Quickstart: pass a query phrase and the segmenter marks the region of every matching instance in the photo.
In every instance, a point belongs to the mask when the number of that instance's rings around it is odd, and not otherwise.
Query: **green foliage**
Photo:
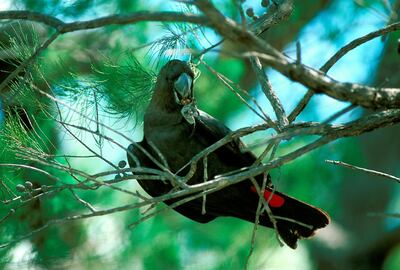
[[[30,148],[37,151],[42,151],[41,147],[35,139],[30,137],[26,130],[26,125],[21,119],[18,114],[14,112],[9,110],[5,115],[10,115],[4,123],[0,134],[1,144],[8,147],[3,147],[2,152],[3,155],[7,155],[7,153],[12,153],[23,149]],[[14,114],[16,116],[10,116]]]
[[[393,249],[390,253],[387,260],[385,262],[383,266],[383,269],[386,270],[393,270],[397,269],[400,264],[400,247],[398,244],[397,247]]]
[[[60,98],[64,99],[69,103],[81,108],[81,113],[92,119],[98,119],[100,114],[107,114],[116,116],[119,119],[127,119],[141,121],[144,111],[151,97],[152,89],[156,79],[156,75],[151,71],[147,70],[132,54],[127,53],[123,55],[117,60],[104,56],[99,61],[91,63],[91,72],[86,76],[81,76],[75,68],[64,68],[69,71],[61,80],[53,82],[54,88],[54,93]],[[57,62],[59,68],[65,67],[65,62],[61,60]],[[91,120],[81,116],[83,123],[91,124]]]
[[[18,22],[14,23],[8,23],[0,25],[2,28],[3,34],[2,32],[1,38],[0,49],[2,53],[2,60],[9,61],[13,64],[17,65],[21,62],[28,59],[38,48],[40,45],[38,30],[32,23],[27,23]],[[33,65],[32,69],[36,68]]]
[[[106,99],[105,105],[106,103],[105,111],[111,113],[116,113],[124,115],[132,115],[141,116],[147,106],[151,96],[153,86],[156,81],[156,74],[147,70],[133,55],[129,55],[123,58],[122,62],[118,63],[111,59],[104,59],[101,64],[93,67],[95,72],[94,76],[95,82],[93,88],[95,93],[101,98]]]
[[[196,27],[190,24],[180,23],[163,23],[161,29],[164,34],[161,38],[151,42],[148,51],[151,61],[158,66],[162,63],[174,58],[192,57],[196,52],[200,52],[206,48],[206,46],[210,46],[211,44],[207,39],[205,32],[203,27],[197,26]],[[190,9],[189,12],[194,13]]]

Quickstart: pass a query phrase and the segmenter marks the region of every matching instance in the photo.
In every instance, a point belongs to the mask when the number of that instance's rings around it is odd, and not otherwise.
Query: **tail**
[[[287,245],[293,249],[297,247],[297,240],[300,239],[309,237],[315,234],[316,230],[324,227],[329,224],[330,220],[329,216],[324,211],[306,203],[279,192],[266,188],[264,194],[264,198],[268,203],[272,213],[272,218],[266,213],[260,216],[260,224],[269,227],[276,228],[281,238]]]

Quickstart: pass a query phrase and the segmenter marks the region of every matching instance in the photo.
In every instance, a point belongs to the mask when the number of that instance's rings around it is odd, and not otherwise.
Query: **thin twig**
[[[289,115],[288,117],[289,123],[290,123],[294,122],[297,117],[305,108],[311,99],[314,94],[315,93],[311,90],[308,90],[306,93],[293,110]]]
[[[277,130],[279,130],[277,126],[273,120],[263,111],[262,107],[258,104],[257,100],[250,95],[245,91],[238,86],[239,85],[232,86],[233,82],[225,76],[214,69],[207,64],[202,60],[199,61],[214,75],[232,92],[238,97],[241,102],[245,105],[258,116],[270,126]],[[247,97],[252,100],[252,101],[260,111],[262,113],[261,114],[248,103],[248,102],[240,95],[243,94]],[[239,91],[235,90],[238,89]]]
[[[42,174],[46,175],[49,179],[51,179],[55,181],[61,181],[59,178],[54,176],[48,172],[44,170],[37,168],[33,166],[22,164],[5,163],[1,163],[0,166],[3,167],[8,167],[23,168],[39,172]]]
[[[296,41],[296,62],[297,64],[301,64],[302,62],[301,44],[300,41]]]
[[[341,161],[331,160],[325,160],[325,162],[332,164],[341,166],[355,170],[363,171],[364,172],[373,175],[375,175],[387,178],[395,181],[398,183],[400,183],[400,178],[392,175],[374,170],[364,168],[352,165]]]
[[[207,182],[208,178],[208,159],[206,155],[203,159],[203,171],[204,169],[203,176],[203,181],[206,182]],[[206,195],[203,195],[202,200],[202,215],[205,215],[206,213]]]
[[[274,193],[272,192],[267,200],[264,197],[265,185],[266,177],[264,177],[263,181],[264,185],[260,188],[258,184],[255,180],[254,178],[250,178],[253,184],[253,185],[256,189],[258,195],[260,199],[259,201],[263,206],[263,207],[260,213],[264,210],[265,210],[272,224],[275,231],[276,238],[281,247],[283,244],[279,237],[278,229],[277,225],[277,221],[270,207],[269,208],[269,203],[272,198]]]
[[[253,253],[255,247],[256,235],[259,223],[259,218],[262,213],[264,196],[262,195],[261,194],[264,194],[266,182],[267,177],[264,177],[263,180],[260,194],[259,194],[259,199],[257,208],[256,212],[256,216],[254,224],[252,233],[251,242],[249,253],[246,260],[246,265],[245,269],[248,269],[251,257]],[[256,183],[256,180],[254,178],[250,178],[253,183]]]
[[[83,205],[87,208],[93,213],[96,213],[96,209],[89,203],[80,198],[73,189],[69,189],[69,190],[77,201]]]
[[[372,32],[366,35],[356,39],[350,42],[344,46],[331,57],[320,69],[322,72],[327,73],[334,64],[338,61],[345,55],[352,50],[365,43],[377,37],[382,36],[388,33],[396,31],[400,29],[400,22],[398,22],[388,26]],[[311,99],[314,94],[313,90],[309,89],[305,95],[293,110],[290,114],[288,118],[290,123],[294,121],[297,117],[304,109]]]
[[[8,213],[2,218],[0,220],[0,225],[3,223],[15,213],[15,209],[10,209]]]
[[[371,217],[375,217],[392,218],[400,218],[400,213],[367,213],[367,216]]]

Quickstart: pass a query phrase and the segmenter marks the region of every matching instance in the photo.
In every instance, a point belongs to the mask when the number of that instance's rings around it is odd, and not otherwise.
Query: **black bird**
[[[193,86],[194,74],[189,65],[185,62],[177,60],[171,60],[160,70],[151,100],[144,117],[144,139],[138,143],[144,149],[161,164],[166,164],[171,172],[184,177],[189,169],[186,165],[196,154],[213,144],[231,132],[226,126],[214,118],[196,108],[193,93]],[[220,216],[233,216],[251,222],[255,221],[259,197],[251,180],[245,180],[206,195],[205,213],[202,213],[203,199],[200,197],[173,208],[179,213],[197,222],[206,223],[211,221]],[[268,184],[265,188],[264,196],[267,201],[274,217],[279,235],[288,246],[296,248],[298,239],[312,236],[317,229],[324,227],[329,223],[329,216],[321,210],[277,191],[274,191],[272,185]],[[243,150],[243,144],[240,139],[236,139],[218,149],[207,157],[207,169],[208,179],[250,166],[256,161],[256,157],[251,153]],[[128,161],[131,168],[142,167],[161,169],[138,147],[131,143],[128,149]],[[142,188],[150,195],[154,197],[160,196],[180,187],[168,181],[138,180]],[[204,182],[203,162],[199,161],[194,175],[187,181],[188,185]],[[274,228],[268,214],[264,212],[260,217],[260,224],[267,227]],[[254,177],[261,188],[265,176],[269,178],[268,174],[264,173]],[[181,197],[164,201],[169,205],[182,199]]]

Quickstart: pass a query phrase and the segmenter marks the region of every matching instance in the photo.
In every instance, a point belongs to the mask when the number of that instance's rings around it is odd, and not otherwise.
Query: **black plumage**
[[[172,173],[178,172],[178,176],[185,176],[189,168],[186,164],[198,153],[224,137],[231,132],[225,125],[209,115],[199,110],[194,106],[193,85],[193,72],[187,63],[177,60],[170,60],[161,70],[158,76],[153,95],[144,117],[144,139],[138,144],[161,164],[166,164]],[[253,222],[255,221],[259,197],[251,180],[244,180],[207,195],[205,208],[206,212],[202,214],[203,199],[201,197],[174,208],[179,213],[198,222],[206,223],[220,216],[230,216]],[[315,230],[326,226],[329,222],[329,217],[321,210],[277,191],[272,191],[271,186],[266,186],[264,195],[265,199],[270,199],[269,206],[277,222],[276,226],[281,237],[288,246],[295,248],[298,239],[308,237],[314,234]],[[238,138],[221,147],[207,157],[207,169],[208,179],[246,167],[250,166],[255,162],[256,158],[252,153],[243,151],[243,144]],[[160,169],[138,146],[131,144],[128,149],[128,160],[131,167],[144,167]],[[169,181],[137,180],[143,189],[153,197],[163,195],[171,191],[175,187]],[[196,171],[186,184],[202,183],[204,179],[203,162],[198,162]],[[270,228],[274,227],[267,213],[263,213],[260,217],[260,224]],[[261,186],[265,177],[270,177],[266,174],[262,174],[255,177],[257,183]],[[177,198],[164,201],[169,205],[181,199]]]

